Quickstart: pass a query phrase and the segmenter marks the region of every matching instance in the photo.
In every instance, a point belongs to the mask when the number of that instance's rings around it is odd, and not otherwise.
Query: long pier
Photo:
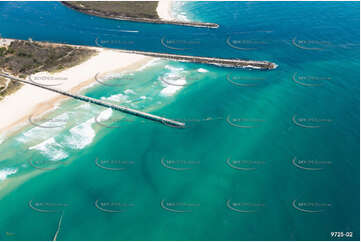
[[[118,111],[122,112],[136,116],[154,121],[159,122],[168,126],[181,128],[185,126],[185,123],[180,122],[162,117],[144,112],[133,109],[127,107],[111,104],[100,100],[85,96],[73,94],[62,90],[32,82],[26,80],[11,76],[7,74],[0,73],[1,77],[7,78],[27,84],[35,86],[54,92],[58,93],[62,95],[86,102],[91,103]]]
[[[265,70],[269,70],[276,69],[278,65],[272,62],[266,61],[245,60],[239,59],[218,58],[210,57],[194,56],[174,54],[154,52],[131,50],[112,48],[108,48],[110,49],[125,53],[136,54],[172,60],[183,62],[201,63],[225,67],[236,68],[247,68]],[[37,41],[32,42],[43,44],[45,43],[64,46],[64,45],[81,47],[94,48],[98,48],[92,46],[70,45],[66,44],[45,42]],[[107,47],[102,46],[98,38],[95,40],[95,44],[100,48],[107,49]],[[8,42],[14,41],[16,39],[2,39]]]
[[[225,67],[242,68],[249,68],[256,69],[271,70],[277,68],[277,64],[267,61],[259,61],[247,60],[237,59],[217,58],[209,57],[193,56],[173,54],[166,53],[150,52],[132,50],[116,49],[122,52],[128,53],[137,54],[148,56],[168,59],[177,61],[186,62],[201,63],[208,64]],[[100,46],[100,44],[96,42],[97,45]]]

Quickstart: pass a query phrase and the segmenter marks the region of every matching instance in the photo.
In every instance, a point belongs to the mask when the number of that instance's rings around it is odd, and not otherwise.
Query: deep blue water
[[[59,130],[40,130],[29,127],[0,144],[0,169],[17,167],[18,172],[6,179],[14,189],[2,197],[0,211],[1,239],[48,240],[54,234],[59,214],[42,214],[28,208],[29,200],[40,201],[66,202],[70,204],[64,211],[64,220],[58,240],[332,240],[331,232],[352,232],[352,237],[338,238],[344,240],[359,240],[360,137],[359,22],[360,6],[357,2],[188,2],[181,7],[189,19],[219,23],[220,29],[206,29],[177,26],[145,24],[105,19],[81,14],[54,2],[0,2],[0,32],[4,37],[95,46],[100,43],[105,47],[272,61],[278,64],[278,69],[270,71],[235,69],[162,60],[143,70],[135,72],[131,79],[116,77],[110,83],[123,83],[117,87],[95,86],[85,91],[87,95],[98,98],[125,95],[128,88],[136,92],[127,94],[127,105],[186,122],[188,129],[177,130],[114,113],[112,119],[123,118],[122,122],[114,122],[115,128],[83,124],[104,110],[72,101],[63,104],[52,116],[66,114],[70,117],[66,128]],[[68,156],[64,166],[54,170],[37,173],[23,161],[40,157],[52,158],[65,152]],[[94,163],[97,158],[107,160],[135,161],[131,168],[121,173],[98,168]],[[94,202],[99,199],[105,201],[120,201],[128,204],[122,214],[103,213],[94,208]],[[171,82],[173,76],[186,79],[187,85],[170,96],[162,95],[164,85],[160,77]],[[48,145],[45,153],[30,148],[54,136],[56,143]],[[182,205],[167,204],[178,210],[192,210],[185,213],[165,211],[159,204],[164,200]],[[172,170],[161,165],[162,158],[173,160],[172,165],[191,170]],[[68,131],[80,124],[80,134]],[[73,142],[84,143],[84,147],[76,147]],[[91,132],[97,134],[88,140]],[[138,102],[144,95],[146,101]],[[117,103],[125,100],[112,99]],[[13,238],[5,232],[14,233]]]

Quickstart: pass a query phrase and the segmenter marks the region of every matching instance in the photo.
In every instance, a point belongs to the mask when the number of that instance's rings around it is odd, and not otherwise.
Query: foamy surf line
[[[159,0],[158,3],[157,9],[157,13],[160,19],[170,21],[176,21],[191,22],[191,21],[187,16],[187,14],[182,8],[185,3],[183,2],[167,0]]]
[[[137,54],[126,53],[115,50],[95,48],[98,53],[86,61],[80,64],[60,72],[51,74],[47,73],[48,76],[55,80],[60,77],[63,81],[57,88],[75,93],[83,88],[95,82],[94,77],[97,73],[118,73],[124,71],[132,71],[144,65],[149,61],[153,60],[153,58]],[[65,99],[63,96],[31,85],[24,85],[19,90],[3,99],[0,103],[0,110],[12,110],[0,119],[0,133],[6,133],[7,137],[28,123],[27,118],[34,113],[41,114],[54,107],[55,104]]]
[[[186,2],[180,1],[174,1],[169,7],[169,11],[170,11],[172,16],[176,19],[180,21],[189,22],[191,22],[191,18],[190,20],[188,16],[187,17],[187,12],[183,11],[183,7],[185,3]]]
[[[70,129],[68,133],[59,133],[54,137],[49,138],[41,142],[36,145],[29,147],[29,150],[36,150],[40,152],[43,156],[52,161],[58,161],[63,160],[69,157],[69,154],[64,150],[68,149],[79,150],[84,148],[92,143],[96,135],[96,133],[92,126],[95,122],[95,116],[86,121]],[[98,119],[102,121],[108,120],[112,114],[112,109],[107,109],[98,114]]]
[[[64,148],[61,144],[57,143],[53,136],[52,138],[49,139],[37,145],[30,147],[29,150],[37,150],[48,159],[52,161],[57,161],[62,160],[68,157],[68,154],[63,150]]]
[[[81,124],[70,129],[70,134],[66,136],[62,145],[65,146],[69,147],[73,149],[78,150],[82,149],[91,144],[93,140],[96,135],[96,133],[92,126],[95,122],[95,118],[92,118],[87,121]]]
[[[169,64],[168,63],[165,67],[165,69],[169,71],[168,72],[158,78],[159,82],[160,80],[164,88],[160,91],[160,95],[163,96],[173,96],[187,84],[186,77],[185,78],[186,74],[187,71],[183,68],[179,67],[175,67]]]
[[[12,175],[16,173],[17,173],[18,169],[16,168],[3,168],[5,169],[1,169],[0,172],[0,182],[6,180],[8,176]]]

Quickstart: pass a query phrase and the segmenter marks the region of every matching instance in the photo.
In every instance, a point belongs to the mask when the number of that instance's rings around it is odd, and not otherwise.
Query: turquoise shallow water
[[[0,184],[6,184],[0,192],[0,240],[48,240],[54,238],[61,215],[63,215],[57,240],[332,240],[331,232],[352,232],[352,237],[343,237],[342,240],[359,240],[359,146],[359,92],[359,2],[193,2],[177,5],[177,14],[185,14],[189,19],[220,23],[220,29],[196,29],[179,26],[155,25],[103,19],[77,13],[55,2],[14,3],[2,2],[0,10],[0,31],[4,37],[53,41],[87,45],[101,44],[106,47],[162,51],[209,56],[231,57],[273,61],[279,65],[276,70],[268,71],[233,69],[205,65],[158,60],[133,73],[120,73],[105,80],[106,85],[98,84],[84,91],[86,95],[187,122],[187,129],[176,129],[74,101],[67,101],[48,116],[52,121],[34,120],[47,128],[28,126],[0,144]]]

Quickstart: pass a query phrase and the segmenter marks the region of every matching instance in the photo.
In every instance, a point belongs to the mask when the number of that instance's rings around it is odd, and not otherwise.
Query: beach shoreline
[[[78,93],[96,82],[94,77],[97,73],[108,74],[123,72],[135,71],[145,65],[155,58],[141,55],[125,53],[115,50],[90,47],[96,49],[97,53],[86,61],[67,69],[54,73],[48,73],[44,72],[36,74],[53,80],[62,80],[55,87],[62,90],[69,91],[73,93]],[[45,115],[53,110],[63,101],[70,98],[34,86],[24,85],[17,91],[0,101],[0,109],[6,112],[0,121],[0,129],[1,139],[3,140],[29,123],[28,118],[32,115],[36,117]]]
[[[135,71],[145,65],[149,62],[157,58],[131,53],[126,53],[112,49],[93,47],[86,47],[95,50],[99,52],[86,61],[72,67],[56,73],[46,74],[50,77],[66,79],[65,83],[54,87],[74,93],[78,93],[97,83],[94,77],[97,73],[106,74],[110,74],[122,72],[128,72]],[[58,107],[61,103],[70,98],[52,92],[28,85],[24,85],[20,89],[4,98],[0,103],[0,110],[7,110],[6,114],[0,121],[0,143],[2,143],[10,136],[24,127],[29,124],[29,116],[40,117],[48,114]],[[160,19],[170,21],[174,20],[171,13],[172,2],[167,0],[162,0],[158,2],[158,6],[156,10]],[[9,43],[15,39],[7,39]],[[62,45],[55,43],[50,43],[56,45]],[[39,72],[33,76],[39,75]]]

